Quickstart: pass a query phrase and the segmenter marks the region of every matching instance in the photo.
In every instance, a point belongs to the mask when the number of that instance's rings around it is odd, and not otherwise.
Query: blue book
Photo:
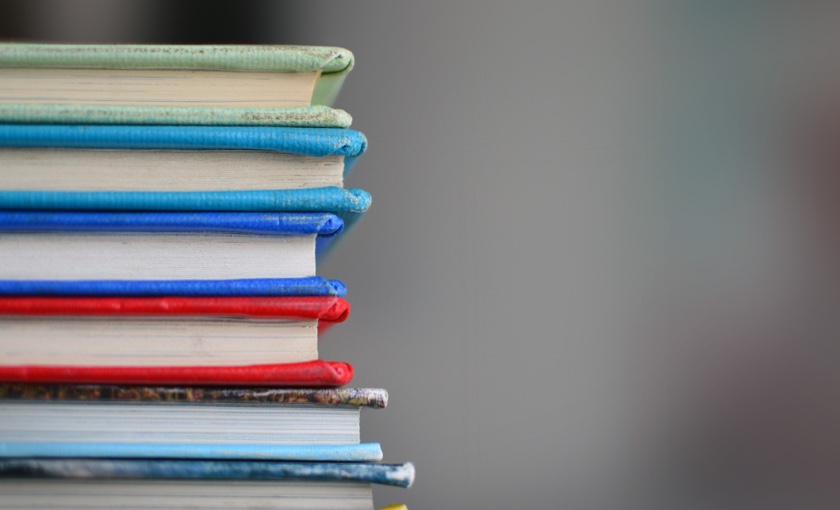
[[[370,195],[360,189],[343,189],[343,179],[366,149],[367,141],[360,132],[344,129],[216,126],[68,125],[0,124],[0,148],[35,149],[31,150],[0,151],[0,209],[10,210],[177,211],[320,212],[329,212],[342,218],[349,227],[370,208]]]
[[[353,130],[334,128],[259,127],[237,126],[195,126],[173,125],[152,126],[138,125],[73,125],[51,124],[0,124],[0,147],[21,148],[139,150],[220,151],[240,150],[277,152],[322,158],[326,156],[341,156],[344,160],[344,174],[349,173],[358,157],[364,153],[367,147],[367,141],[363,134]]]
[[[411,463],[394,464],[335,462],[222,461],[113,459],[24,459],[0,459],[0,478],[33,478],[81,480],[85,479],[198,480],[288,480],[337,481],[379,484],[400,487],[410,487],[414,481],[415,469]]]
[[[0,442],[0,458],[106,458],[153,459],[230,460],[270,460],[336,462],[373,462],[382,460],[382,452],[379,444],[369,443],[346,445],[283,445],[261,444],[209,443],[184,444],[162,443],[100,443],[45,441]]]
[[[0,280],[83,281],[141,280],[145,281],[178,280],[237,280],[315,277],[315,258],[343,229],[343,221],[335,215],[324,213],[173,212],[94,212],[0,211]]]
[[[329,280],[316,276],[304,278],[213,280],[108,280],[104,281],[88,280],[0,280],[0,296],[131,296],[135,297],[152,296],[267,296],[326,296],[345,297],[347,288],[340,280]]]

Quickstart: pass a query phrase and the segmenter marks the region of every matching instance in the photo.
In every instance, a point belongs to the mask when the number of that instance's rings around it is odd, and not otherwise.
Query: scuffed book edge
[[[352,69],[354,58],[350,51],[342,48],[322,46],[268,45],[142,45],[124,44],[120,45],[13,43],[2,43],[0,47],[0,67],[94,68],[119,69],[174,69],[235,71],[294,72],[320,71],[324,74],[345,73]]]
[[[0,461],[0,478],[79,479],[154,479],[177,480],[297,480],[338,481],[379,484],[407,488],[414,483],[415,469],[412,463],[394,464],[317,462],[312,463],[249,461],[136,460],[88,459],[9,459]]]
[[[160,404],[178,403],[205,404],[244,404],[362,407],[378,409],[385,408],[389,402],[387,390],[374,388],[295,389],[260,387],[161,386],[137,386],[119,385],[0,383],[0,400],[44,402],[92,401],[99,402],[126,402]]]
[[[217,108],[187,107],[131,106],[107,106],[85,105],[0,103],[0,122],[17,123],[51,123],[72,124],[163,125],[224,126],[258,126],[312,128],[349,128],[352,124],[352,117],[343,110],[329,108],[322,103],[307,107],[271,108]]]

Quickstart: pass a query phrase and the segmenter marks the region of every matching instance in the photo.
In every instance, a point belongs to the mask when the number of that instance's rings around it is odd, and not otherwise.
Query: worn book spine
[[[316,360],[307,362],[285,364],[238,366],[128,367],[114,367],[43,365],[18,365],[0,366],[0,381],[15,383],[119,384],[180,385],[242,386],[315,387],[336,387],[349,383],[353,375],[353,369],[350,363]]]
[[[340,481],[378,484],[401,487],[411,487],[415,476],[415,469],[411,463],[399,464],[316,462],[218,461],[168,460],[65,459],[0,459],[0,478],[109,479],[221,480],[287,480]]]
[[[110,105],[106,106],[51,104],[21,104],[0,102],[0,123],[50,124],[136,125],[244,126],[294,127],[301,128],[349,128],[352,124],[352,117],[345,111],[320,105],[305,107],[271,108],[219,108],[193,107],[123,106]]]
[[[21,400],[45,402],[53,401],[64,402],[78,401],[160,403],[296,405],[341,406],[386,408],[389,394],[383,389],[367,388],[333,388],[329,389],[253,387],[163,386],[140,386],[85,384],[46,384],[0,383],[0,400]]]

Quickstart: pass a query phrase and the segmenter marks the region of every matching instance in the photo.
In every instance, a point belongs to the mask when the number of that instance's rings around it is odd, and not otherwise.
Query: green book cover
[[[348,128],[352,120],[346,112],[330,109],[354,61],[352,53],[342,48],[302,46],[236,45],[229,46],[207,45],[80,45],[5,43],[0,45],[0,69],[75,69],[150,70],[282,73],[318,72],[310,106],[283,108],[222,108],[214,107],[118,105],[24,104],[0,100],[0,122],[34,122],[110,124],[114,123],[145,124],[250,125],[330,127]]]

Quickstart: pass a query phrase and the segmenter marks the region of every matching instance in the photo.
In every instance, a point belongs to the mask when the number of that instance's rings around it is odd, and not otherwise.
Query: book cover
[[[117,296],[132,297],[155,296],[232,297],[324,296],[345,297],[347,288],[340,280],[328,280],[317,276],[301,278],[213,280],[67,280],[0,280],[0,296],[77,296],[98,297]]]
[[[268,365],[228,366],[165,366],[161,367],[131,366],[104,367],[48,365],[0,366],[0,381],[14,383],[118,384],[148,385],[270,386],[289,387],[336,387],[349,383],[353,375],[352,365],[343,362],[317,360],[308,362]]]
[[[0,383],[0,400],[44,401],[67,402],[79,401],[86,402],[179,403],[215,404],[343,406],[375,408],[386,408],[389,394],[384,389],[368,388],[293,388],[182,386],[138,386],[99,384],[44,384]]]
[[[347,74],[353,69],[354,55],[346,49],[333,47],[274,45],[110,45],[5,43],[0,45],[0,67],[31,68],[130,69],[242,71],[281,72],[321,72],[311,102],[315,105],[330,105],[335,99]]]
[[[34,233],[98,232],[121,233],[215,233],[284,236],[303,236],[316,235],[316,254],[325,249],[344,228],[343,220],[333,214],[325,213],[181,212],[132,212],[0,211],[0,233]]]
[[[395,464],[330,462],[212,461],[180,460],[155,460],[77,459],[2,459],[0,463],[0,478],[88,479],[153,479],[176,480],[286,480],[341,481],[379,484],[400,487],[410,487],[414,481],[415,469],[411,463]]]
[[[67,192],[45,191],[0,191],[0,210],[111,211],[190,211],[213,212],[325,212],[336,215],[344,221],[345,228],[349,228],[370,208],[371,196],[364,190],[329,187],[325,188],[281,190],[205,192]]]
[[[348,317],[350,310],[349,304],[343,298],[328,296],[261,297],[187,297],[175,296],[153,297],[109,297],[43,296],[13,297],[0,297],[0,320],[5,316],[40,318],[45,317],[140,317],[219,317],[252,319],[317,320],[327,322],[342,322]]]
[[[358,157],[364,153],[367,147],[367,141],[363,134],[353,130],[324,128],[199,126],[180,125],[174,126],[30,124],[0,124],[0,147],[19,148],[131,149],[144,150],[252,150],[281,152],[314,157],[336,155],[345,157],[345,175],[349,172]]]
[[[356,445],[287,445],[216,443],[198,444],[150,443],[95,443],[48,441],[0,441],[0,458],[126,458],[139,459],[272,460],[337,462],[373,462],[382,460],[382,453],[379,443],[364,443]]]

